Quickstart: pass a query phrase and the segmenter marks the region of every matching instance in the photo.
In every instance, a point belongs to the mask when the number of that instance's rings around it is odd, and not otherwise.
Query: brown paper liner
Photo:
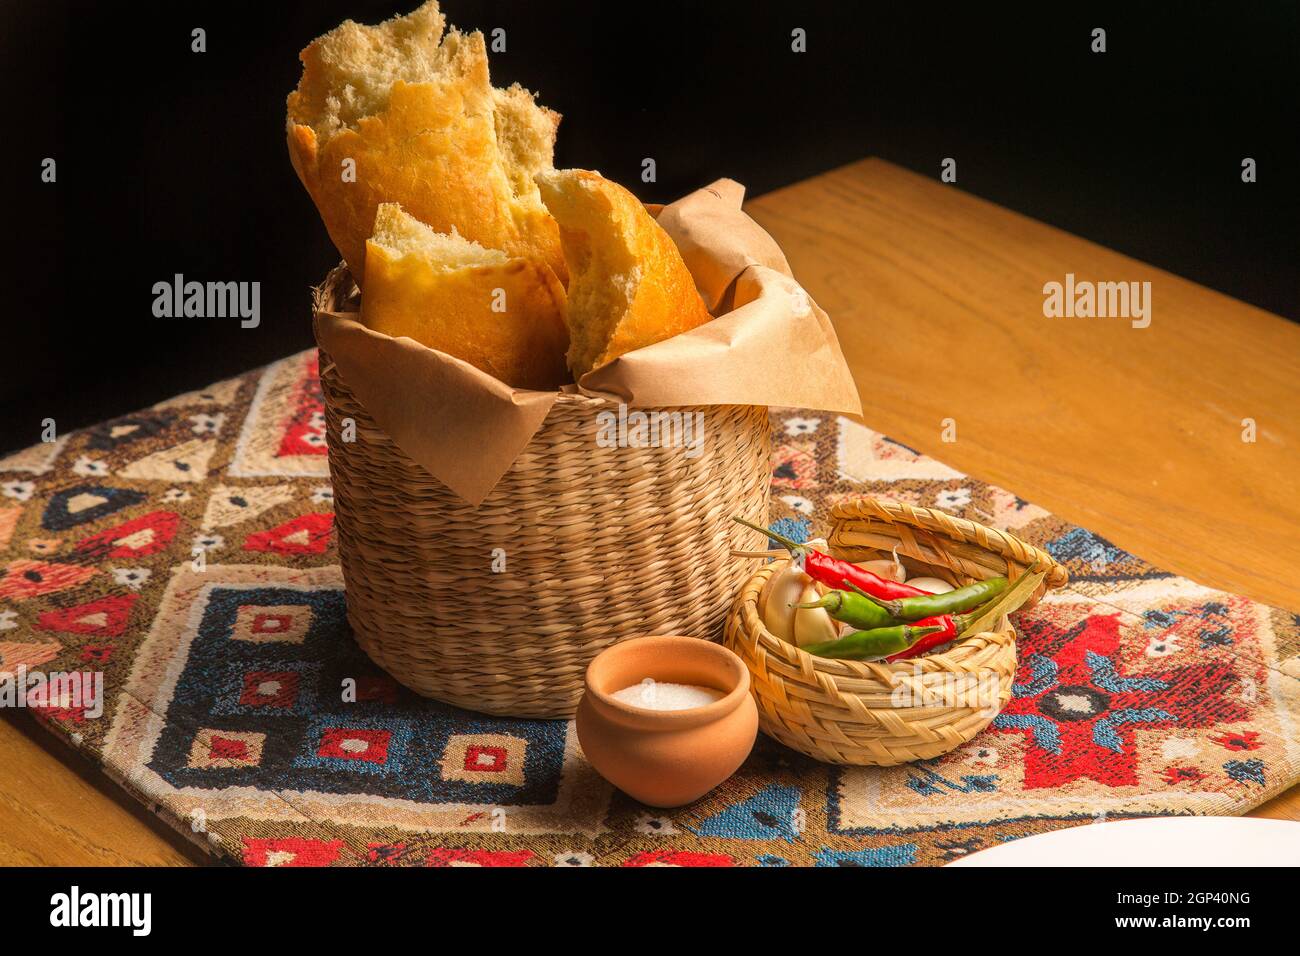
[[[710,311],[728,303],[729,311],[693,330],[622,356],[564,389],[644,408],[696,405],[777,405],[860,415],[860,399],[829,319],[790,275],[788,265],[776,242],[741,210],[744,188],[732,180],[721,180],[661,209],[657,220],[676,242]],[[319,294],[313,323],[318,344],[332,358],[345,382],[377,423],[409,457],[471,504],[480,504],[527,445],[561,394],[512,388],[463,361],[412,341],[372,332],[360,323],[358,312],[334,311]]]

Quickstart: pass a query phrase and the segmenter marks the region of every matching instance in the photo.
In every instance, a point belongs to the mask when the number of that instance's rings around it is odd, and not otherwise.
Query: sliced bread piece
[[[367,243],[364,292],[361,304],[361,319],[368,328],[392,336],[404,336],[463,360],[507,384],[522,388],[550,389],[567,382],[566,361],[565,291],[547,264],[525,257],[512,257],[469,240],[454,232],[441,234],[405,212],[398,204],[380,204],[372,236]]]
[[[534,256],[549,265],[563,281],[565,270],[556,225],[541,203],[531,176],[549,167],[559,115],[536,105],[531,94],[517,85],[501,91],[491,87],[483,35],[449,30],[435,0],[408,14],[371,27],[348,21],[311,43],[300,55],[304,68],[297,90],[288,96],[288,144],[294,167],[321,214],[329,234],[360,284],[364,285],[365,244],[381,202],[398,202],[412,215],[443,233],[456,228],[462,236],[513,255]]]
[[[712,319],[674,243],[631,192],[593,172],[576,169],[543,171],[536,176],[544,203],[560,225],[560,236],[569,272],[567,317],[570,341],[567,361],[575,379],[621,355],[672,337]]]

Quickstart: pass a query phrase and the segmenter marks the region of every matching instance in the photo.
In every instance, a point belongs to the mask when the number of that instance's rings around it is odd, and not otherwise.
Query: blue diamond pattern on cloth
[[[89,449],[100,451],[110,451],[160,433],[172,423],[173,419],[171,415],[147,412],[142,412],[101,423],[89,430],[87,445]]]
[[[797,824],[801,789],[794,787],[769,785],[753,796],[705,819],[698,827],[688,828],[700,836],[748,840],[761,840],[784,839],[792,843],[798,838],[800,829]]]
[[[1234,760],[1229,761],[1223,765],[1225,771],[1231,778],[1240,782],[1252,782],[1262,785],[1266,783],[1265,766],[1263,762],[1257,759],[1251,759],[1242,761]]]
[[[794,518],[784,517],[769,524],[770,529],[791,539],[798,542],[807,541],[811,532],[811,522],[803,518]],[[769,539],[769,549],[778,549],[783,546],[774,539]]]
[[[815,867],[892,867],[912,865],[915,861],[916,844],[903,844],[901,845],[854,851],[844,851],[822,848],[815,857]]]
[[[440,804],[548,805],[557,799],[568,727],[564,721],[499,718],[473,713],[420,697],[395,684],[361,652],[350,635],[343,591],[337,588],[227,587],[217,585],[207,594],[199,623],[148,766],[174,786],[214,790],[235,786],[267,791],[308,791],[379,796]],[[452,735],[505,735],[526,741],[521,783],[499,780],[443,780],[440,766]],[[211,768],[190,766],[189,755],[196,728],[266,734],[261,760],[253,766]],[[231,639],[242,608],[304,607],[309,624],[302,642],[256,643]],[[238,703],[244,676],[257,672],[298,674],[296,697],[288,707],[252,706]],[[386,748],[387,760],[373,762],[334,747],[321,747],[328,730],[349,728],[368,732],[357,737]],[[391,698],[342,699],[345,680],[389,682]]]
[[[1081,562],[1093,568],[1101,568],[1117,562],[1123,562],[1136,560],[1131,554],[1115,546],[1100,536],[1080,526],[1045,544],[1045,549],[1053,558],[1064,564],[1072,561]]]
[[[43,514],[42,525],[48,531],[61,531],[99,519],[145,500],[148,495],[135,490],[92,485],[80,485],[58,492],[52,496]]]
[[[356,718],[352,717],[319,717],[311,720],[293,763],[297,768],[315,768],[365,774],[400,774],[414,735],[411,722],[385,717]],[[364,759],[361,755],[377,749],[382,752],[382,759]],[[352,754],[345,748],[350,741],[358,745]],[[325,753],[326,748],[335,753]]]
[[[255,659],[233,663],[227,669],[224,681],[214,699],[212,713],[221,715],[274,716],[305,716],[318,709],[316,689],[319,684],[320,664],[268,659]],[[269,702],[261,705],[242,702],[250,675],[265,674],[279,682],[279,673],[296,676],[297,685],[289,699],[283,700],[277,695],[268,695]]]

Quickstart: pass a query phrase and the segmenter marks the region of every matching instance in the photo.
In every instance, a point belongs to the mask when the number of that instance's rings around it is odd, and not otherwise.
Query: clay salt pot
[[[607,648],[592,661],[586,671],[585,692],[576,713],[578,739],[588,761],[609,782],[641,802],[654,807],[676,807],[695,801],[732,775],[750,753],[757,734],[757,711],[750,693],[750,675],[740,658],[723,646],[697,638],[677,636],[654,636],[630,639]],[[613,696],[620,691],[649,681],[706,688],[722,693],[717,700],[687,709],[661,710],[630,704]]]

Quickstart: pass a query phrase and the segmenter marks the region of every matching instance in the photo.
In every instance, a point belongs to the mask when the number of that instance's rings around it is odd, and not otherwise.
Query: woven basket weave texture
[[[725,641],[749,666],[763,732],[810,757],[833,764],[885,766],[932,758],[957,748],[977,735],[1009,700],[1016,667],[1015,632],[1005,616],[994,630],[965,637],[943,652],[895,663],[836,660],[813,656],[771,634],[762,623],[758,600],[768,579],[786,564],[783,560],[761,567],[742,587],[728,619]],[[1013,577],[1034,562],[1047,576],[1027,606],[1032,606],[1047,588],[1063,586],[1069,580],[1064,569],[1044,552],[1010,535],[936,510],[867,498],[835,505],[828,542],[834,555],[855,562],[887,557],[895,550],[911,576],[939,576],[958,586],[998,575]]]
[[[402,452],[360,405],[325,352],[320,362],[339,547],[351,627],[360,646],[395,678],[419,693],[466,709],[507,716],[570,718],[582,693],[585,667],[600,650],[621,639],[648,634],[684,634],[719,640],[730,602],[750,571],[750,562],[732,555],[745,536],[730,516],[765,522],[771,469],[771,433],[766,407],[704,406],[663,411],[701,414],[705,441],[694,458],[681,447],[602,447],[597,441],[597,412],[618,407],[599,398],[562,394],[535,436],[486,499],[471,507]],[[346,418],[355,430],[354,441],[341,440]]]

